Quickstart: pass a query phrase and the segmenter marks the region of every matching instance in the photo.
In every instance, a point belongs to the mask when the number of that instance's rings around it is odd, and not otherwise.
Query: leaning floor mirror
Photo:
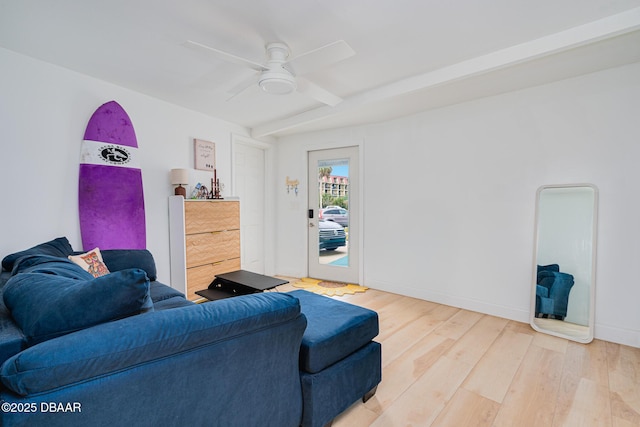
[[[590,184],[541,186],[537,191],[535,244],[533,269],[534,273],[531,302],[531,326],[538,331],[584,343],[592,342],[594,335],[594,311],[598,191],[596,187]]]

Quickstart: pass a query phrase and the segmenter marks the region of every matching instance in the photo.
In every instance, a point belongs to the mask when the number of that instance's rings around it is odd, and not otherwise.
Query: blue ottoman
[[[300,371],[303,400],[303,410],[302,427],[318,427],[330,425],[333,419],[360,398],[365,401],[372,396],[381,380],[381,345],[372,339],[379,333],[378,314],[374,311],[302,290],[290,292],[299,299],[302,313],[307,317],[307,327],[303,336],[300,352]]]

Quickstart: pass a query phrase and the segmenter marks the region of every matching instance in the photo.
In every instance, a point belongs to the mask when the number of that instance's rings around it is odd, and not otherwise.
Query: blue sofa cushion
[[[3,301],[26,338],[29,346],[69,333],[105,322],[130,316],[153,309],[149,288],[149,281],[144,271],[139,269],[129,269],[94,278],[77,266],[89,278],[73,277],[72,263],[62,259],[59,263],[51,262],[33,266],[31,271],[18,273],[8,280],[3,290]]]
[[[154,281],[150,283],[150,293],[154,307],[154,311],[156,311],[174,308],[186,306],[195,304],[195,303],[184,298],[184,294],[158,281]]]
[[[551,271],[541,271],[538,275],[538,280],[537,287],[543,288],[547,288],[547,295],[543,295],[548,297],[548,293],[555,281],[555,272]]]
[[[13,264],[12,272],[3,271],[0,275],[0,286],[3,288],[0,291],[0,363],[21,351],[27,346],[27,341],[23,332],[17,324],[6,306],[4,302],[4,286],[11,278],[13,274],[17,274],[23,272],[39,272],[54,275],[60,275],[64,277],[90,279],[92,276],[66,259],[48,255],[24,255],[17,259]]]
[[[152,300],[154,304],[162,301],[176,297],[184,298],[184,294],[158,281],[150,282],[150,292]]]
[[[4,285],[8,280],[11,276],[11,274],[10,272],[1,270],[0,273],[0,291],[4,286]]]
[[[0,364],[1,364],[10,357],[19,352],[23,349],[26,342],[24,335],[11,316],[9,311],[5,305],[2,296],[2,289],[4,288],[4,284],[11,278],[11,273],[7,271],[0,271]]]
[[[379,333],[378,317],[377,313],[371,310],[319,295],[303,290],[298,290],[289,293],[299,299],[302,313],[306,316],[308,325],[303,337],[300,353],[300,368],[309,373],[316,373],[337,362],[370,342]]]
[[[111,272],[133,268],[138,268],[145,271],[150,281],[153,281],[157,280],[157,271],[153,256],[147,249],[106,249],[101,251],[104,262]]]
[[[65,237],[59,237],[48,242],[42,243],[31,248],[8,255],[2,260],[2,267],[4,270],[11,271],[15,262],[20,258],[26,255],[37,254],[50,255],[65,258],[73,253],[73,250],[67,238]]]
[[[187,300],[183,297],[172,297],[174,298],[165,299],[158,302],[154,302],[154,311],[158,311],[176,308],[188,306],[195,304],[194,302]]]
[[[24,335],[20,329],[13,320],[8,310],[0,297],[0,364],[23,349],[26,342]]]
[[[542,271],[559,272],[559,264],[549,264],[547,265],[537,265],[537,272],[539,273]]]
[[[67,258],[61,258],[56,256],[36,254],[38,255],[27,255],[22,257],[15,262],[10,275],[14,276],[20,273],[40,273],[66,277],[71,279],[84,280],[89,280],[93,278],[92,275]]]
[[[293,320],[299,323],[300,336],[304,327],[304,319],[300,314],[299,300],[285,293],[260,293],[223,300],[214,303],[196,304],[170,310],[156,311],[146,315],[103,324],[33,346],[7,360],[0,369],[0,376],[3,384],[12,391],[23,396],[41,393],[142,366],[146,363],[155,363],[178,352],[185,354],[208,345],[229,345],[226,357],[234,358],[233,341],[259,331],[265,331]],[[266,334],[264,338],[271,342],[279,338]],[[217,387],[216,377],[209,380],[211,387]],[[203,377],[207,374],[207,365],[203,365]],[[221,362],[211,359],[212,365]],[[259,347],[261,343],[256,340],[255,345]]]
[[[537,265],[537,283],[540,283],[540,281],[544,276],[545,273],[559,272],[559,264],[550,264],[548,265]]]

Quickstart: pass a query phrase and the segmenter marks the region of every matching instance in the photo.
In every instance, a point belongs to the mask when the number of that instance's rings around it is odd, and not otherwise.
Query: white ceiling
[[[252,136],[280,135],[385,120],[433,108],[536,85],[612,67],[640,61],[640,0],[291,0],[0,0],[0,46],[252,129]],[[355,56],[304,76],[308,79],[344,99],[332,108],[301,94],[268,95],[254,86],[230,100],[228,91],[254,71],[182,46],[189,39],[263,63],[265,43],[278,40],[288,44],[294,56],[342,39],[354,49]]]

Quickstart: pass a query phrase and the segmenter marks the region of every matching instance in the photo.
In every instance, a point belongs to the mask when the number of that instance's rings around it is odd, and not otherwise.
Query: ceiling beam
[[[640,30],[640,7],[596,21],[497,51],[478,57],[425,73],[414,76],[348,97],[334,107],[324,106],[284,119],[275,121],[254,127],[251,131],[252,138],[260,138],[284,132],[343,113],[349,112],[371,103],[378,102],[412,92],[451,83],[483,74],[504,69],[538,59]]]

